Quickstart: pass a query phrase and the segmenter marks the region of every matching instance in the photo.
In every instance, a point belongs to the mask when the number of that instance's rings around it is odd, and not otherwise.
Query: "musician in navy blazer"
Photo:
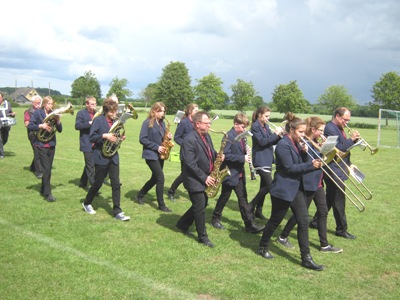
[[[265,227],[259,246],[257,253],[263,257],[268,259],[273,258],[268,249],[269,243],[273,234],[282,221],[290,207],[296,219],[298,225],[297,230],[298,240],[303,266],[315,270],[322,270],[324,267],[315,263],[311,258],[308,237],[308,211],[302,178],[303,174],[310,172],[322,166],[321,160],[309,160],[306,151],[308,150],[306,145],[300,143],[302,138],[306,130],[306,125],[305,121],[294,116],[290,111],[285,117],[287,121],[285,128],[287,133],[280,142],[279,141],[275,150],[276,158],[276,170],[270,190],[272,206],[270,218]]]
[[[165,148],[162,144],[163,138],[166,133],[166,127],[164,119],[166,112],[166,106],[161,102],[156,102],[151,106],[148,116],[142,124],[139,139],[140,143],[143,145],[142,156],[152,173],[151,177],[138,192],[136,199],[140,205],[144,205],[144,196],[156,185],[156,193],[158,205],[158,209],[164,212],[172,212],[165,204],[163,193],[165,179],[163,170],[164,162],[160,157],[160,154],[164,152]],[[168,138],[172,139],[172,134],[168,132]]]
[[[264,202],[265,198],[269,191],[272,180],[271,169],[274,162],[273,146],[279,142],[283,133],[281,129],[277,128],[273,133],[267,123],[268,123],[270,117],[271,109],[268,107],[264,106],[259,108],[253,113],[251,131],[253,135],[252,138],[252,153],[253,167],[258,168],[257,172],[260,177],[260,187],[258,192],[250,203],[249,208],[258,219],[266,220],[262,212]]]
[[[189,198],[192,203],[191,207],[187,210],[177,223],[177,228],[181,230],[184,234],[189,234],[189,227],[195,222],[199,243],[209,247],[214,247],[214,244],[209,240],[205,225],[206,217],[206,213],[205,209],[208,203],[208,198],[205,192],[207,186],[215,184],[215,179],[210,176],[217,154],[213,146],[213,144],[208,132],[211,123],[210,118],[208,113],[202,111],[196,113],[193,117],[194,131],[190,132],[184,140],[182,146],[182,157],[184,165],[183,172],[184,177],[183,184],[189,194]]]
[[[43,142],[39,141],[36,134],[33,144],[37,148],[41,165],[42,173],[43,171],[42,182],[40,192],[49,202],[53,202],[57,199],[51,194],[51,172],[55,153],[56,141],[56,133],[48,142]],[[46,123],[43,123],[44,119],[52,112],[53,108],[54,102],[51,96],[47,96],[43,98],[42,104],[42,108],[35,110],[33,114],[27,127],[29,131],[33,131],[37,132],[41,129],[48,131],[50,131],[54,129]],[[60,121],[60,116],[54,116],[56,121],[55,124],[55,130],[62,133],[62,124]]]
[[[225,157],[222,168],[228,167],[231,174],[226,177],[222,183],[222,190],[217,202],[213,213],[211,222],[212,226],[218,229],[224,229],[224,226],[220,222],[223,210],[231,195],[232,191],[234,191],[238,199],[239,210],[247,232],[256,233],[261,231],[264,227],[254,224],[254,216],[248,208],[246,182],[245,163],[251,162],[251,149],[243,139],[239,141],[235,141],[235,138],[240,134],[244,132],[249,124],[249,121],[247,115],[243,113],[237,113],[234,118],[232,129],[227,132],[227,141],[224,150]]]
[[[93,153],[93,159],[95,166],[95,178],[94,182],[90,187],[82,205],[85,211],[90,214],[95,214],[96,212],[91,205],[95,197],[102,186],[108,173],[111,183],[113,207],[112,209],[115,220],[127,221],[131,218],[125,215],[120,206],[120,180],[119,176],[120,172],[119,167],[119,156],[118,152],[109,157],[103,154],[103,145],[105,141],[116,142],[117,138],[110,130],[116,118],[118,109],[118,104],[110,96],[104,101],[103,108],[103,114],[95,118],[91,126],[89,138],[90,142],[94,144]],[[125,140],[125,136],[121,136],[120,139]]]
[[[188,134],[194,130],[192,117],[198,110],[198,105],[193,103],[188,104],[185,110],[185,115],[178,125],[174,135],[174,140],[180,147],[181,172],[174,181],[168,191],[168,197],[170,200],[174,200],[176,190],[183,181],[183,172],[182,153],[181,155],[182,149],[182,144],[184,139]]]
[[[314,171],[304,174],[302,179],[307,201],[307,207],[309,207],[313,199],[316,206],[316,212],[318,228],[318,233],[320,241],[321,252],[330,253],[339,253],[343,251],[343,249],[335,247],[329,244],[327,237],[327,219],[328,211],[325,192],[322,179],[323,175],[322,169],[315,169]],[[324,131],[325,123],[321,118],[314,116],[306,119],[307,126],[306,133],[308,152],[309,156],[315,159],[320,159],[321,155],[317,149],[319,140]],[[296,224],[296,218],[292,214],[277,241],[286,247],[291,248],[293,247],[288,239],[290,233]]]
[[[334,182],[328,177],[324,175],[324,181],[326,185],[326,195],[328,208],[328,212],[332,208],[334,217],[336,222],[336,228],[335,235],[350,239],[354,239],[357,237],[351,234],[347,231],[348,227],[345,209],[345,195],[338,186],[339,185],[343,191],[345,191],[345,187],[343,183],[348,177],[348,170],[344,163],[346,163],[349,167],[351,164],[350,157],[350,153],[342,160],[345,162],[339,161],[340,168],[335,162],[330,162],[329,166],[334,173],[341,179],[341,181],[337,180],[335,175],[330,176],[336,181]],[[339,107],[334,112],[332,120],[326,124],[324,134],[326,137],[333,136],[338,136],[336,147],[339,150],[346,153],[348,148],[354,145],[354,144],[360,136],[358,131],[354,131],[348,139],[344,130],[344,129],[350,120],[351,116],[351,112],[345,107]],[[317,227],[315,216],[311,224],[312,226]],[[329,170],[327,171],[331,174]]]
[[[79,187],[86,188],[88,181],[91,186],[94,182],[94,174],[95,170],[93,158],[93,153],[92,144],[89,138],[92,121],[96,111],[96,98],[92,96],[88,96],[86,99],[86,108],[81,110],[77,113],[75,125],[75,129],[79,131],[80,151],[83,152],[85,165],[79,182]]]

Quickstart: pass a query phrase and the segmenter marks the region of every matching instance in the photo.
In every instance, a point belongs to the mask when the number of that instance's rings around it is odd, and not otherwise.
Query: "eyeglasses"
[[[345,122],[350,122],[350,119],[346,119],[342,117],[340,118]]]
[[[324,129],[318,128],[317,130],[323,133],[324,131]]]

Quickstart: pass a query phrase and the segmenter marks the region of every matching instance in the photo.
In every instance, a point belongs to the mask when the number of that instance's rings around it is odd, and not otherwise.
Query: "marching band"
[[[310,117],[304,120],[288,112],[282,126],[277,126],[269,122],[271,109],[265,106],[254,111],[250,130],[245,129],[250,123],[244,112],[235,115],[233,128],[227,132],[211,130],[212,120],[207,112],[199,111],[197,105],[191,104],[186,108],[184,120],[178,123],[175,140],[180,147],[180,174],[168,191],[168,198],[174,201],[177,188],[182,181],[192,205],[177,222],[176,227],[186,235],[191,235],[190,228],[195,223],[199,243],[212,248],[214,244],[210,241],[206,228],[206,210],[208,199],[218,195],[220,185],[222,189],[212,216],[211,225],[218,229],[225,229],[220,221],[224,207],[234,190],[238,198],[239,208],[247,233],[263,233],[256,253],[266,259],[273,259],[269,246],[272,236],[290,208],[293,214],[276,241],[285,247],[294,248],[288,239],[290,231],[297,225],[297,235],[301,256],[301,265],[306,268],[319,271],[324,269],[323,265],[316,264],[311,257],[308,238],[308,228],[317,228],[322,252],[340,253],[344,250],[329,244],[327,234],[327,212],[332,208],[336,224],[335,235],[348,239],[356,239],[355,235],[349,233],[344,203],[354,192],[345,182],[357,170],[350,161],[350,149],[359,145],[370,150],[373,155],[379,149],[374,149],[361,137],[359,132],[348,127],[351,115],[350,110],[344,107],[337,108],[328,124],[318,117]],[[89,184],[89,188],[82,206],[84,211],[93,215],[97,212],[91,206],[108,174],[111,180],[114,219],[125,221],[131,220],[120,208],[120,189],[118,148],[125,139],[123,124],[129,117],[118,118],[118,102],[114,96],[107,99],[96,114],[96,98],[86,97],[86,108],[77,113],[75,129],[80,131],[80,149],[84,154],[85,165],[78,186],[84,188]],[[24,118],[34,155],[30,169],[42,181],[40,193],[49,202],[57,201],[51,191],[50,179],[56,144],[56,132],[62,132],[61,114],[73,112],[72,105],[57,110],[53,109],[54,102],[50,96],[42,98],[38,96],[32,102],[32,107],[25,111]],[[159,211],[171,213],[164,200],[164,176],[163,167],[173,146],[169,123],[165,118],[167,107],[161,102],[155,102],[141,128],[139,140],[143,147],[142,156],[153,174],[135,196],[138,203],[143,205],[145,195],[155,186]],[[7,143],[10,126],[15,125],[15,114],[0,93],[0,115],[1,119],[0,158],[4,158],[3,146]],[[251,202],[247,202],[246,176],[245,167],[248,163],[253,180],[256,173],[260,181],[259,190]],[[262,210],[265,197],[270,192],[272,208],[268,219],[264,216]],[[214,149],[210,133],[223,133],[220,152]],[[317,209],[314,218],[309,222],[308,209],[313,199]],[[131,106],[125,113],[136,119],[137,115]],[[266,224],[256,225],[254,218],[265,220]],[[247,145],[246,136],[252,137],[252,148]],[[359,175],[354,184],[363,184]],[[274,174],[271,167],[274,163],[276,167]],[[357,207],[358,202],[348,199]],[[345,134],[345,129],[349,130],[349,137]],[[336,142],[331,146],[332,136]]]

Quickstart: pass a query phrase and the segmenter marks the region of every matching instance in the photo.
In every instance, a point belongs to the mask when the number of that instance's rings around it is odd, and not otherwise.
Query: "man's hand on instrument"
[[[215,179],[213,177],[209,176],[208,176],[205,183],[206,183],[207,186],[213,186],[215,183]]]

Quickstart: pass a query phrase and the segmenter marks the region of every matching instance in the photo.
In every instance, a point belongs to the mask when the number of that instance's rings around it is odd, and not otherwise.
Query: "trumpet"
[[[285,121],[283,121],[280,126],[273,124],[275,123],[272,123],[268,121],[267,120],[268,125],[273,128],[273,132],[274,131],[278,130],[279,131],[278,135],[282,137],[286,132],[285,126],[283,125],[287,122]]]
[[[372,155],[373,155],[377,153],[379,149],[378,148],[374,148],[367,143],[366,140],[361,137],[361,134],[360,136],[356,141],[356,142],[352,147],[348,148],[346,152],[350,151],[352,148],[358,146],[364,151],[365,151],[367,147],[370,150],[371,154]],[[355,131],[346,124],[347,125],[345,125],[348,130],[349,134],[353,134]]]
[[[317,158],[318,159],[322,162],[323,166],[322,170],[326,176],[330,178],[331,180],[338,188],[347,198],[359,211],[359,212],[363,212],[365,209],[365,205],[362,201],[349,187],[343,180],[341,180],[339,176],[335,173],[333,171],[323,157],[320,156],[313,148],[314,147],[308,147],[308,148],[314,155],[315,156],[311,155],[307,150],[307,154],[313,159]],[[307,141],[303,138],[300,139],[305,143],[307,143]],[[306,136],[307,140],[311,142],[311,140]],[[341,183],[344,188],[344,190],[340,185]],[[358,187],[354,186],[359,190],[357,191],[360,191]],[[327,168],[330,172],[330,173],[326,170]],[[336,164],[336,160],[331,160],[334,161]],[[349,193],[345,192],[346,189]]]

